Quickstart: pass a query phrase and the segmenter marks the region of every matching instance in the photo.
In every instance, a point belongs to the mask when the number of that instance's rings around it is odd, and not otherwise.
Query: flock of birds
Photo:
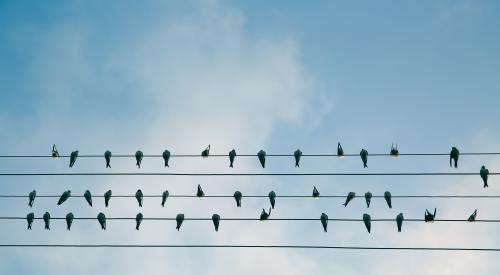
[[[276,193],[272,190],[268,195],[271,206],[268,212],[263,208],[259,220],[268,220],[271,214],[271,210],[274,209],[276,201]],[[458,167],[459,151],[456,147],[452,147],[450,154],[450,166]],[[483,165],[480,170],[480,175],[484,183],[483,187],[488,187],[488,179],[489,171]],[[424,217],[424,222],[434,222],[436,215],[436,208],[432,213],[426,209]],[[61,205],[71,197],[71,189],[63,192],[56,205]],[[368,232],[371,233],[371,216],[368,214],[363,214],[363,221]],[[102,229],[106,229],[106,215],[102,212],[97,215],[97,219]],[[398,231],[400,233],[404,219],[403,213],[399,213],[395,219]],[[265,168],[266,152],[261,150],[256,154],[263,168]],[[322,213],[320,219],[324,231],[327,232],[328,218],[328,214]],[[140,189],[134,194],[140,208],[142,207],[144,195]],[[364,167],[367,168],[368,152],[366,149],[362,149],[360,155]],[[50,213],[46,211],[42,218],[44,221],[46,230],[50,230]],[[387,190],[384,194],[384,198],[389,208],[392,208],[392,194]],[[184,214],[181,213],[176,215],[176,229],[179,230],[184,220]],[[217,214],[213,214],[212,219],[215,230],[218,231],[221,216]],[[35,214],[32,212],[27,215],[28,230],[32,230],[32,225],[35,219]],[[70,155],[70,160],[69,167],[73,167],[78,157],[78,151],[73,151]],[[243,196],[240,191],[236,191],[233,196],[236,202],[237,207],[241,207],[241,200]],[[135,153],[136,165],[140,168],[141,163],[144,155],[140,150]],[[66,216],[67,230],[70,230],[74,217],[73,213],[69,212]],[[28,194],[29,201],[28,204],[32,208],[36,197],[36,189]],[[86,190],[83,196],[91,208],[92,206],[92,195],[90,191]],[[343,205],[346,207],[356,196],[355,192],[349,192]],[[105,206],[108,207],[113,192],[109,189],[104,195]],[[166,149],[162,155],[165,162],[165,166],[169,167],[170,152]],[[295,162],[295,166],[298,167],[302,153],[299,149],[294,152]],[[112,154],[109,150],[104,153],[107,168],[111,167],[110,163]],[[136,229],[139,230],[140,225],[144,217],[141,212],[136,215]],[[236,156],[236,152],[233,148],[228,155],[231,167],[232,167]],[[162,194],[161,206],[164,207],[170,192],[166,189]],[[364,195],[367,207],[370,207],[372,196],[372,192],[366,192]],[[200,184],[197,186],[196,197],[204,197],[205,194]],[[391,146],[390,156],[397,157],[399,153],[397,146]],[[339,157],[344,157],[344,152],[342,146],[338,142],[337,153]],[[477,208],[467,219],[470,223],[475,221],[477,213]],[[210,145],[200,153],[202,157],[209,157]],[[52,158],[58,158],[59,154],[55,145],[52,147]],[[320,194],[317,188],[313,187],[312,197],[319,198]]]

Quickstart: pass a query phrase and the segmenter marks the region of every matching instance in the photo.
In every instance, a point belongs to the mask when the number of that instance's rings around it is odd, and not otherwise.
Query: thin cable
[[[500,248],[469,248],[447,247],[376,247],[354,246],[324,246],[302,245],[180,245],[170,244],[158,245],[136,244],[0,244],[0,247],[5,248],[13,247],[36,248],[248,248],[271,249],[331,249],[354,250],[393,250],[416,251],[464,251],[487,252],[500,252]]]
[[[90,173],[0,173],[0,176],[477,176],[480,174],[476,172],[436,172],[392,173],[160,173],[156,172],[148,173],[135,172],[127,173],[123,172],[99,173],[92,172]],[[499,175],[500,173],[496,172],[490,172],[489,175]]]

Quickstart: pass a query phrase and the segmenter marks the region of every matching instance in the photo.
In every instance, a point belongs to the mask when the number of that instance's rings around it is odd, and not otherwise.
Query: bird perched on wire
[[[65,218],[66,220],[67,226],[67,230],[70,231],[71,227],[74,217],[73,212],[72,214],[71,212],[67,214]]]
[[[316,187],[314,186],[313,185],[313,190],[312,194],[313,198],[319,198],[320,194],[320,193]]]
[[[203,190],[202,189],[201,185],[199,184],[198,183],[196,196],[200,198],[204,196],[205,194]]]
[[[143,215],[142,213],[138,213],[136,216],[136,230],[139,230],[139,228],[143,219]]]
[[[229,167],[232,168],[233,168],[233,164],[236,156],[236,152],[235,149],[233,149],[229,152],[228,156],[229,156],[230,163]]]
[[[52,150],[52,158],[56,159],[59,158],[59,154],[55,144],[54,143]]]
[[[73,167],[73,166],[75,163],[78,156],[78,150],[74,151],[70,154],[70,160],[69,167]]]
[[[50,230],[50,214],[49,212],[45,212],[43,216],[43,218],[45,225],[45,230]]]
[[[57,204],[58,205],[60,205],[66,201],[71,195],[71,191],[69,190],[65,191],[64,191],[59,200]]]
[[[171,155],[169,150],[164,150],[164,152],[162,154],[163,160],[164,158],[164,163],[165,167],[169,167],[169,163],[170,155]]]
[[[268,195],[269,199],[272,209],[274,209],[275,205],[276,193],[274,191],[270,191]]]
[[[201,156],[204,158],[207,158],[209,155],[210,148],[210,144],[209,144],[206,149],[201,152]]]
[[[241,205],[242,193],[239,191],[235,191],[234,195],[233,196],[235,199],[237,206],[237,207],[241,207]]]
[[[488,187],[488,180],[489,170],[483,165],[480,170],[480,175],[483,181],[483,188],[484,188]]]
[[[340,158],[344,158],[344,151],[339,141],[338,143],[337,152],[337,156]]]
[[[220,221],[220,216],[217,214],[213,214],[212,216],[212,220],[214,225],[215,231],[218,232],[219,225]]]
[[[452,159],[454,162],[454,167],[457,168],[458,164],[459,155],[459,151],[456,147],[452,147],[452,148],[450,152],[450,167],[452,167]]]
[[[176,223],[177,223],[176,228],[179,232],[179,230],[183,222],[184,218],[184,214],[177,214],[176,219]]]
[[[32,225],[35,217],[33,212],[32,212],[28,214],[27,215],[26,217],[28,225],[27,229],[30,230],[32,230]]]
[[[396,217],[396,221],[398,230],[398,232],[401,232],[402,226],[404,219],[403,213],[399,213]]]
[[[295,152],[294,150],[295,166],[295,167],[299,167],[300,157],[301,159],[302,153],[298,148]]]
[[[369,233],[371,233],[371,216],[368,214],[363,214],[363,221],[368,232]]]
[[[266,153],[264,150],[260,150],[257,154],[259,161],[263,169],[264,167],[265,169],[265,165]]]
[[[346,198],[346,200],[344,204],[342,204],[346,207],[350,201],[354,199],[355,197],[355,192],[349,192]]]
[[[395,147],[393,143],[391,146],[390,155],[395,158],[399,156],[399,152],[397,148],[397,143]]]
[[[106,168],[111,168],[110,163],[112,155],[112,154],[109,150],[104,153],[104,157],[106,162]]]
[[[369,167],[367,165],[368,151],[366,149],[362,149],[360,152],[360,156],[362,160],[364,167],[365,168]]]
[[[143,156],[143,152],[139,150],[137,151],[136,151],[135,155],[136,161],[136,165],[139,169],[140,167],[142,162]]]
[[[88,190],[86,190],[84,194],[84,197],[88,204],[92,207],[92,196],[90,191]]]
[[[110,190],[108,190],[108,191],[104,193],[105,205],[105,207],[108,207],[109,203],[110,200],[112,195],[112,191]]]
[[[436,213],[436,209],[435,207],[434,213],[430,213],[426,208],[425,217],[425,222],[433,222],[435,219]]]
[[[468,221],[470,222],[474,222],[476,220],[477,210],[476,208],[475,211],[469,216]]]
[[[269,209],[269,213],[266,213],[265,209],[263,207],[260,217],[260,221],[263,221],[268,219],[271,213],[271,208]]]
[[[167,190],[165,190],[162,194],[162,200],[161,204],[163,208],[169,195],[169,191]]]
[[[97,219],[100,225],[102,230],[106,230],[106,217],[104,213],[100,212],[97,216]]]
[[[328,215],[324,213],[322,213],[320,219],[322,225],[325,233],[326,232],[327,232],[328,219]]]
[[[36,197],[36,190],[34,190],[30,192],[29,195],[29,202],[28,204],[31,208],[33,205],[34,201]]]
[[[139,205],[139,207],[142,207],[143,199],[143,194],[141,190],[142,189],[138,189],[136,192],[135,197]]]
[[[391,197],[392,197],[390,192],[388,191],[387,190],[384,194],[384,197],[390,209],[391,207],[392,209]]]
[[[365,196],[365,200],[367,205],[367,208],[369,208],[371,202],[372,194],[371,192],[366,192],[364,196]]]

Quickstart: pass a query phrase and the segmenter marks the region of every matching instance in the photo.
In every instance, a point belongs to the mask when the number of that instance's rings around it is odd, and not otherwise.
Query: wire
[[[480,174],[476,172],[430,172],[392,173],[157,173],[159,172],[145,173],[136,172],[128,173],[122,172],[100,173],[90,172],[92,173],[0,173],[0,176],[477,176]],[[500,173],[496,172],[490,172],[489,175],[499,175]]]
[[[264,221],[320,221],[320,218],[270,218]],[[258,218],[222,218],[221,216],[220,221],[262,221]],[[343,222],[363,222],[363,219],[337,218],[328,218],[328,221]],[[143,220],[160,221],[175,221],[177,218],[159,217],[144,217]],[[466,219],[434,219],[435,222],[470,222]],[[134,220],[135,222],[136,217],[106,217],[106,220]],[[498,223],[500,222],[499,219],[477,219],[473,222]],[[383,218],[381,219],[371,219],[372,222],[395,222],[395,218]],[[183,220],[190,221],[212,221],[212,218],[186,218]],[[26,220],[26,217],[0,217],[0,220]],[[73,220],[96,220],[96,217],[74,217]],[[425,219],[406,219],[405,217],[404,222],[425,222]],[[64,220],[67,218],[61,217],[51,217],[50,220]],[[43,217],[35,217],[34,220],[43,220]]]
[[[52,158],[52,155],[0,155],[0,158]],[[449,153],[401,153],[397,156],[449,156]],[[471,152],[467,153],[460,153],[460,156],[483,155],[500,155],[500,152]],[[302,154],[301,157],[338,157],[338,154]],[[170,157],[195,157],[200,158],[202,154],[171,154]],[[104,154],[90,154],[88,155],[78,155],[78,158],[104,158]],[[266,154],[266,157],[294,157],[294,154]],[[116,155],[112,155],[112,158],[135,158],[135,155],[129,154],[120,154]],[[373,154],[369,154],[369,157],[376,156],[376,157],[387,156],[393,156],[389,153],[377,153]],[[149,155],[143,155],[144,158],[161,158],[164,156],[160,155],[151,154]],[[207,157],[228,157],[228,154],[212,154]],[[235,157],[257,157],[257,154],[242,154]],[[360,157],[359,153],[357,154],[345,154],[342,156],[349,157]],[[59,158],[69,158],[71,155],[60,155]]]
[[[376,247],[354,246],[325,246],[303,245],[184,245],[166,244],[162,245],[132,244],[0,244],[0,247],[5,248],[11,247],[50,248],[244,248],[277,249],[331,249],[354,250],[393,250],[416,251],[464,251],[487,252],[500,252],[500,248],[470,248],[448,247]]]

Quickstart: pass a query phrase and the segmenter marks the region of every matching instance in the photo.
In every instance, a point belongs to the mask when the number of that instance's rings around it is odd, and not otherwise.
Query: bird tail
[[[230,166],[228,167],[233,168],[233,163],[230,163]]]

